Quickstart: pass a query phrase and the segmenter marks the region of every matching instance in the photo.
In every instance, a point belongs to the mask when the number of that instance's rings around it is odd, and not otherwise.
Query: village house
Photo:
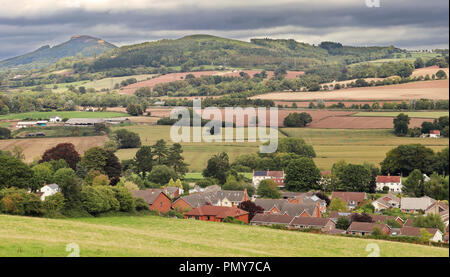
[[[443,241],[443,234],[439,229],[435,228],[427,228],[413,227],[405,226],[400,229],[400,231],[399,235],[404,236],[408,236],[421,237],[421,230],[424,229],[429,233],[432,235],[432,236],[429,241],[439,242]]]
[[[184,211],[189,210],[208,204],[214,206],[237,207],[242,202],[247,201],[250,199],[248,195],[247,190],[241,191],[217,190],[212,190],[210,191],[206,191],[202,193],[191,194],[186,196],[181,197],[175,201],[172,205],[173,209]]]
[[[366,193],[364,192],[332,192],[332,194],[331,199],[338,198],[346,202],[349,209],[353,209],[357,207],[359,203],[363,202],[367,197]]]
[[[282,192],[281,195],[283,199],[287,199],[289,203],[294,204],[315,204],[319,205],[319,209],[321,213],[325,213],[327,210],[327,205],[325,200],[323,200],[316,196],[314,192],[301,193],[299,192]]]
[[[406,197],[401,198],[401,202],[400,207],[402,212],[405,213],[417,213],[420,211],[426,211],[432,204],[436,202],[437,201],[427,196],[424,196],[420,198]]]
[[[373,222],[378,223],[387,223],[388,220],[391,220],[395,221],[401,225],[405,224],[404,223],[404,221],[401,217],[397,216],[380,215],[374,214],[370,214],[370,218],[371,217]]]
[[[373,201],[372,204],[375,208],[375,211],[379,211],[387,209],[395,208],[399,208],[400,206],[400,198],[389,192],[388,194],[381,197]]]
[[[172,187],[166,186],[168,187],[164,187],[163,192],[171,198],[173,199],[178,198],[182,193],[183,195],[184,191],[182,188],[176,187]]]
[[[253,174],[252,183],[255,188],[258,188],[259,184],[262,180],[266,180],[268,179],[272,180],[277,184],[279,188],[284,188],[284,171],[253,171]]]
[[[50,184],[48,185],[44,185],[40,190],[40,198],[43,202],[44,201],[46,197],[53,195],[61,191],[58,185],[56,184]]]
[[[401,193],[403,185],[402,184],[401,176],[393,176],[387,175],[389,176],[377,176],[376,181],[376,190],[379,191],[383,191],[384,187],[388,187],[390,192],[394,192]]]
[[[372,234],[375,228],[379,228],[384,234],[390,234],[390,227],[385,224],[372,223],[364,222],[357,222],[353,221],[347,230],[347,234],[359,235],[363,236]]]
[[[161,189],[145,189],[147,190],[143,190],[133,191],[132,193],[135,198],[142,198],[149,206],[149,210],[159,211],[160,213],[164,213],[168,212],[171,208],[171,200],[169,196]]]
[[[302,229],[309,228],[319,229],[323,232],[328,232],[334,229],[335,229],[335,223],[329,218],[304,217],[295,217],[290,224],[293,228],[298,228]]]
[[[439,214],[443,212],[447,211],[448,214],[449,207],[443,202],[439,200],[431,204],[425,211],[426,216],[428,214],[434,213],[435,214]]]
[[[320,207],[320,203],[316,203],[300,204],[291,203],[286,199],[261,199],[259,198],[255,200],[255,204],[263,208],[265,213],[274,214],[285,214],[291,216],[316,217],[321,217]]]
[[[250,224],[253,225],[263,225],[267,226],[276,225],[281,225],[288,226],[294,218],[293,216],[277,214],[259,213],[258,213],[251,219]]]
[[[430,130],[429,135],[430,138],[440,138],[440,131],[438,130]]]
[[[229,207],[219,206],[206,205],[199,207],[185,213],[185,219],[192,219],[206,221],[221,222],[228,217],[232,217],[236,219],[244,222],[249,224],[248,216],[248,212],[247,212],[236,207]]]

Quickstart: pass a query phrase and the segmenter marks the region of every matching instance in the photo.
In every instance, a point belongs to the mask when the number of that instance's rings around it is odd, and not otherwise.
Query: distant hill
[[[168,67],[181,67],[181,71],[188,71],[192,67],[206,65],[219,65],[236,67],[259,68],[269,68],[283,64],[289,69],[304,70],[318,65],[335,63],[346,64],[392,57],[396,54],[404,51],[393,46],[385,47],[359,47],[343,46],[339,43],[325,42],[318,46],[303,43],[290,39],[253,39],[249,42],[230,39],[207,35],[193,35],[173,40],[166,39],[118,48],[101,56],[91,66],[91,71],[101,71],[116,68],[126,68],[143,66],[159,68],[163,66]]]
[[[101,39],[89,36],[73,36],[70,40],[61,44],[51,47],[48,45],[42,47],[33,52],[20,56],[8,59],[0,62],[0,68],[7,68],[11,69],[15,68],[22,69],[31,69],[44,67],[52,64],[62,58],[76,56],[80,54],[84,57],[88,57],[97,56],[117,47]]]

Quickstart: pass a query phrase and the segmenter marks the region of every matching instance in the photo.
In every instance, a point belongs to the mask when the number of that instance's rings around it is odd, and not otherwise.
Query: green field
[[[322,256],[365,257],[371,253],[365,250],[369,243],[376,243],[380,250],[380,256],[384,257],[397,256],[436,256],[449,257],[449,249],[385,241],[340,237],[270,229],[261,227],[166,218],[154,216],[116,217],[107,217],[64,220],[10,216],[0,215],[0,257],[23,257],[27,256],[40,257],[65,257],[70,253],[66,251],[66,245],[74,243],[78,245],[81,257],[102,256],[143,256],[158,257],[162,256],[191,257],[224,256],[270,256],[317,257]]]
[[[66,83],[56,84],[57,88],[55,90],[53,84],[47,85],[46,88],[52,89],[53,92],[63,92],[67,91],[68,87],[73,86],[77,88],[83,85],[87,89],[92,88],[98,91],[104,89],[108,89],[113,90],[116,84],[119,84],[123,81],[134,77],[138,81],[142,81],[146,80],[156,75],[152,74],[143,74],[141,75],[133,75],[121,77],[104,78],[104,79],[89,81],[90,80],[83,81],[79,81],[70,83]]]
[[[193,180],[199,180],[204,179],[204,177],[201,172],[188,172],[190,173],[185,173],[187,174],[183,177],[186,179]],[[243,173],[238,173],[243,175],[247,178],[251,179],[253,175],[251,172],[241,172]]]
[[[193,142],[187,143],[182,142],[185,160],[190,165],[189,168],[191,172],[201,172],[206,166],[208,159],[213,155],[222,152],[227,152],[230,158],[231,162],[239,155],[251,153],[256,153],[259,149],[260,142],[221,142],[205,143],[207,142],[197,143]],[[123,128],[138,133],[141,139],[143,145],[153,145],[157,140],[162,139],[166,140],[170,144],[172,144],[170,137],[170,130],[171,126],[157,126],[133,125],[134,126],[118,127],[113,127],[113,130]],[[121,149],[115,154],[121,159],[132,159],[138,149]],[[247,137],[248,128],[245,128],[245,136]],[[279,132],[279,137],[284,137]]]
[[[362,62],[352,64],[348,65],[351,67],[352,66],[370,63],[379,66],[383,64],[383,63],[404,61],[413,62],[419,57],[426,61],[436,57],[440,56],[440,54],[434,53],[430,53],[410,52],[411,56],[406,58],[406,54],[397,54],[395,55],[400,55],[400,57],[385,59],[380,59]]]
[[[378,164],[384,159],[387,152],[398,145],[407,144],[419,143],[431,148],[436,151],[440,150],[449,145],[448,139],[444,138],[437,139],[421,138],[398,137],[393,134],[392,130],[384,129],[369,129],[363,130],[292,128],[282,128],[279,137],[283,137],[283,133],[295,137],[303,138],[307,143],[312,144],[318,156],[314,159],[318,167],[322,170],[330,170],[333,164],[337,161],[343,159],[350,163],[362,164],[365,161],[376,164]],[[238,155],[257,152],[259,148],[260,143],[256,142],[250,143],[182,143],[186,162],[190,164],[189,168],[191,172],[200,172],[206,167],[207,161],[211,156],[223,151],[227,152],[232,163]],[[164,139],[171,144],[170,135],[170,126],[151,126],[135,125],[124,127],[112,127],[115,128],[124,128],[138,133],[144,145],[152,145],[159,139]],[[137,149],[121,149],[116,154],[121,159],[129,159],[134,157]]]
[[[290,136],[302,138],[308,143],[314,146],[317,156],[314,161],[318,167],[323,170],[330,170],[333,164],[337,161],[343,159],[350,163],[361,164],[365,161],[376,164],[378,164],[384,159],[387,152],[399,145],[404,144],[422,144],[436,151],[440,150],[448,146],[449,142],[448,138],[433,139],[425,138],[398,137],[393,134],[392,130],[382,129],[369,129],[361,130],[339,129],[322,129],[300,128],[284,128],[281,130]]]
[[[54,112],[31,112],[15,114],[9,114],[0,116],[0,120],[12,120],[35,119],[33,120],[42,119],[47,119],[53,116],[59,116],[62,118],[101,118],[120,117],[127,116],[127,114],[118,112],[94,112],[72,111],[56,111]]]
[[[409,117],[420,118],[438,118],[444,116],[449,116],[449,112],[447,110],[446,112],[442,111],[440,112],[359,112],[352,115],[350,116],[365,117],[395,117],[401,113],[407,114]]]

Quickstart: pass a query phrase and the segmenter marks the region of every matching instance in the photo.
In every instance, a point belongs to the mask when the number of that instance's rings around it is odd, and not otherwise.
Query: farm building
[[[37,121],[25,121],[21,122],[18,122],[16,126],[16,128],[26,128],[28,127],[37,126]]]
[[[103,119],[105,123],[114,124],[128,123],[131,121],[128,118],[124,117],[118,117],[116,118],[105,118]]]
[[[226,217],[232,217],[249,224],[248,216],[248,212],[242,210],[235,207],[227,207],[219,206],[205,205],[194,209],[184,214],[186,219],[192,219],[206,221],[210,221],[219,222],[223,221]]]
[[[384,187],[388,187],[390,192],[396,192],[401,193],[403,185],[402,186],[402,181],[400,176],[393,176],[387,175],[389,176],[377,176],[376,181],[376,190],[379,191],[383,191]]]
[[[65,126],[92,126],[96,124],[104,123],[105,122],[104,119],[100,118],[74,118],[70,119],[65,122]]]

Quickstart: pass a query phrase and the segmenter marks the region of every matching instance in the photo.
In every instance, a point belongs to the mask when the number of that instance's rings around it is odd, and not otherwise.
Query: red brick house
[[[249,216],[248,218],[249,213],[235,207],[229,207],[219,206],[206,205],[199,207],[185,213],[185,219],[192,219],[205,221],[222,222],[225,218],[229,216],[249,224]]]
[[[162,213],[164,213],[168,212],[171,208],[171,201],[170,197],[167,194],[166,195],[162,189],[146,189],[148,190],[143,190],[133,191],[132,193],[135,198],[142,198],[148,205],[149,203],[149,209],[152,210],[158,211]]]
[[[347,231],[348,234],[359,235],[369,235],[373,232],[374,228],[378,227],[384,234],[390,234],[390,229],[386,224],[382,224],[363,222],[352,222]]]

